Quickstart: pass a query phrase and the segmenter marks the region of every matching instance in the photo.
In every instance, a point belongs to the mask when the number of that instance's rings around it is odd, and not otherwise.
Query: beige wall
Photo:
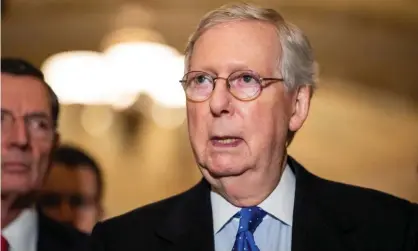
[[[311,114],[304,128],[297,136],[289,151],[311,171],[323,177],[344,182],[375,188],[414,201],[418,202],[418,133],[418,111],[412,105],[380,93],[357,89],[351,89],[349,83],[343,86],[336,81],[328,80],[323,83],[313,99]],[[156,126],[149,120],[144,120],[137,136],[122,137],[124,130],[121,124],[120,115],[115,115],[113,124],[106,132],[94,131],[95,137],[85,131],[80,120],[81,107],[64,107],[61,119],[61,130],[64,141],[77,143],[85,147],[95,155],[104,166],[106,178],[106,188],[105,205],[108,217],[120,214],[134,208],[169,196],[187,189],[200,179],[200,174],[195,166],[188,142],[186,126],[175,130],[162,129]],[[92,112],[88,118],[99,128],[104,124],[107,110],[99,109]]]

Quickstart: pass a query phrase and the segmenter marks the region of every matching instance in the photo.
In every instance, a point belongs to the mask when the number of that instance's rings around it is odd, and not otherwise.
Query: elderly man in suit
[[[310,173],[299,163],[287,154],[287,146],[307,118],[315,82],[316,69],[311,47],[306,36],[295,26],[285,21],[279,13],[274,10],[247,4],[230,4],[219,8],[204,16],[189,41],[186,51],[186,73],[181,82],[186,92],[189,135],[195,159],[204,177],[196,186],[181,194],[140,208],[126,214],[98,224],[93,233],[93,250],[155,250],[168,251],[181,250],[228,251],[261,250],[265,251],[346,250],[417,250],[416,241],[417,208],[412,203],[380,192],[325,180]]]
[[[15,58],[1,58],[1,229],[1,251],[66,251],[87,250],[88,246],[87,236],[69,227],[60,224],[41,213],[35,206],[36,195],[50,164],[50,155],[58,142],[59,136],[56,130],[59,111],[59,105],[57,97],[50,87],[45,83],[42,72],[27,61]]]

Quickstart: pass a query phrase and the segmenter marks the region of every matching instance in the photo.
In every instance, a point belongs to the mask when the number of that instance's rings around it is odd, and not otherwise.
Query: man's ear
[[[310,107],[310,102],[312,94],[312,90],[311,86],[307,85],[303,85],[303,86],[298,87],[295,94],[294,95],[293,104],[292,109],[293,107],[291,118],[289,122],[289,130],[293,132],[295,132],[299,130],[303,125],[308,115]]]
[[[102,205],[100,204],[98,205],[97,206],[97,221],[100,221],[104,219],[105,215],[105,211]],[[99,203],[101,202],[96,202]]]
[[[55,150],[58,148],[61,142],[60,134],[57,132],[55,132],[52,144],[51,152],[49,156],[49,162],[44,179],[45,180],[53,164],[52,161]]]

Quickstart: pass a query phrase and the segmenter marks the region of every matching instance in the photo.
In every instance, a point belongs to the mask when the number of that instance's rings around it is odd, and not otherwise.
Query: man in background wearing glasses
[[[98,224],[93,233],[93,240],[98,250],[152,250],[171,251],[175,250],[236,251],[277,251],[398,250],[416,250],[416,207],[410,202],[371,190],[328,181],[313,175],[287,154],[287,147],[295,134],[302,126],[308,115],[311,97],[316,84],[314,59],[308,40],[298,28],[286,22],[277,11],[246,4],[233,4],[222,7],[207,14],[191,37],[186,50],[186,73],[181,82],[186,92],[189,136],[196,161],[204,177],[200,183],[186,192],[159,202],[140,208],[122,216]]]
[[[85,250],[87,246],[87,236],[69,227],[60,224],[42,214],[34,207],[36,194],[42,183],[49,166],[51,153],[59,141],[59,135],[57,131],[57,124],[59,112],[58,98],[49,86],[45,83],[42,72],[24,60],[12,58],[1,58],[1,229],[1,251],[56,251]]]

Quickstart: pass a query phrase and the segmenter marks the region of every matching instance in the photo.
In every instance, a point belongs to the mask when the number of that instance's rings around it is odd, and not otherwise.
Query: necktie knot
[[[256,229],[262,221],[264,217],[267,213],[259,207],[248,207],[246,208],[242,208],[236,216],[240,218],[239,223],[238,231],[237,233],[235,242],[232,251],[260,251],[256,244],[254,238],[253,234]]]
[[[239,213],[240,220],[238,232],[249,231],[253,234],[255,230],[262,221],[264,217],[267,213],[259,207],[248,207],[246,208],[242,208]]]

